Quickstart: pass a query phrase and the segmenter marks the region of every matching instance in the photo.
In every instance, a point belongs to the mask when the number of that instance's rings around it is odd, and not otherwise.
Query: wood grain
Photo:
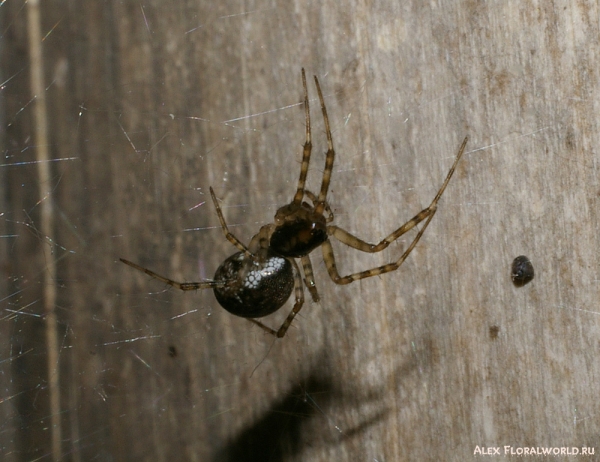
[[[166,4],[126,2],[43,2],[44,41],[53,157],[75,159],[53,163],[61,343],[63,453],[74,460],[378,460],[472,460],[477,447],[591,447],[600,452],[599,362],[598,206],[598,5],[593,2],[323,2],[200,3],[188,0]],[[443,180],[465,135],[471,140],[423,240],[399,271],[340,287],[330,281],[318,251],[311,255],[322,302],[308,302],[283,341],[274,341],[253,325],[221,310],[211,293],[179,293],[118,262],[121,256],[181,282],[209,278],[222,260],[235,251],[222,235],[207,189],[212,184],[232,231],[245,242],[294,194],[304,137],[301,67],[320,78],[330,119],[337,156],[329,198],[339,226],[374,243],[428,205]],[[22,424],[28,431],[16,445],[27,461],[48,451],[42,319],[23,315],[12,318],[6,356],[24,355],[0,366],[14,377],[5,396],[13,396],[3,439]],[[8,198],[2,233],[18,235],[2,247],[10,280],[11,308],[41,313],[42,237],[32,232],[39,218],[34,166],[11,167],[4,189]],[[6,77],[15,76],[6,89],[4,134],[11,164],[33,160],[28,143],[31,115],[20,32],[25,17],[11,1],[4,6]],[[379,255],[364,255],[334,244],[340,272],[358,271],[395,260],[409,242],[408,236]],[[314,152],[308,183],[313,190],[321,177],[326,143],[315,88],[310,83]],[[536,279],[519,289],[511,283],[511,261],[523,253],[534,263]],[[264,321],[279,326],[283,312]]]

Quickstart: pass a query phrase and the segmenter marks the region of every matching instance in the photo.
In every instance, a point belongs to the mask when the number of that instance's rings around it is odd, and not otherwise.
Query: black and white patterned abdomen
[[[229,312],[240,317],[255,318],[266,316],[278,310],[289,298],[294,287],[294,281],[292,264],[287,259],[269,251],[266,260],[262,263],[249,258],[242,252],[235,253],[224,261],[215,272],[214,281],[228,281],[227,285],[213,289],[218,302]]]

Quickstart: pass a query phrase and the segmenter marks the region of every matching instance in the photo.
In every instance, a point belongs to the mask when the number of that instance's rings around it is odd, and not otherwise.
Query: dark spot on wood
[[[512,280],[515,286],[520,287],[524,286],[531,281],[534,277],[534,269],[532,263],[526,256],[522,255],[515,258],[512,264],[511,274]]]
[[[493,325],[489,327],[489,333],[490,339],[494,340],[498,338],[499,333],[500,329],[500,326],[494,325]]]
[[[176,347],[174,345],[170,345],[168,348],[168,353],[170,357],[175,358],[178,354]]]
[[[570,129],[569,129],[566,134],[565,141],[566,145],[569,150],[575,150],[576,148],[576,138],[574,132]]]

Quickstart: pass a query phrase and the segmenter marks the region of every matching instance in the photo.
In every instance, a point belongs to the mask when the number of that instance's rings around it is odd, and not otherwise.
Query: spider
[[[210,186],[210,193],[224,236],[239,250],[221,264],[216,271],[214,279],[201,282],[176,282],[122,258],[122,262],[166,284],[184,291],[212,288],[219,304],[232,314],[246,318],[268,333],[280,338],[284,337],[293,320],[304,304],[303,283],[316,303],[319,299],[309,254],[318,247],[322,247],[323,259],[330,277],[337,284],[344,285],[362,279],[379,275],[397,270],[416,246],[436,212],[438,203],[447,186],[466,147],[468,136],[464,139],[449,173],[430,205],[377,244],[367,243],[332,223],[334,216],[327,200],[335,155],[328,116],[318,78],[314,77],[323,117],[328,147],[320,191],[317,195],[305,188],[312,148],[310,110],[305,72],[302,68],[306,129],[301,168],[296,192],[291,202],[277,210],[273,223],[262,226],[247,247],[229,231],[213,189]],[[423,221],[423,225],[408,247],[397,261],[364,271],[342,276],[338,272],[330,239],[334,238],[346,245],[363,252],[372,253],[383,251],[391,243]],[[276,331],[256,319],[266,316],[280,309],[291,296],[293,290],[295,294],[294,306],[282,325]],[[296,258],[300,260],[304,277],[302,277]]]

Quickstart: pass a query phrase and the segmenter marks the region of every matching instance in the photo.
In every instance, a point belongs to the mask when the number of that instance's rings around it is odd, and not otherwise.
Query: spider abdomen
[[[294,287],[294,280],[292,264],[287,259],[269,251],[263,262],[248,257],[242,252],[235,253],[224,261],[215,272],[214,281],[229,281],[227,285],[213,288],[216,299],[226,310],[235,315],[247,318],[256,318],[266,316],[276,311],[288,300]]]

